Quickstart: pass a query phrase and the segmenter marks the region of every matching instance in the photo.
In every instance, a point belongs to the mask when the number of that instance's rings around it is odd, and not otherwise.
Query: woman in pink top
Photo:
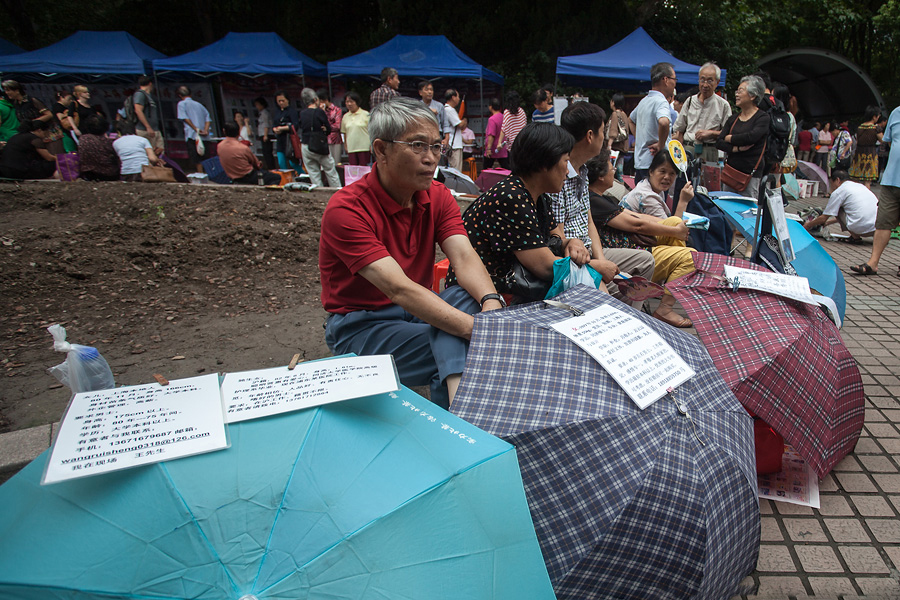
[[[509,169],[508,150],[500,145],[500,139],[503,121],[502,105],[499,98],[491,98],[489,105],[490,115],[485,134],[486,135],[485,150],[485,168],[492,167],[495,159],[502,169]]]
[[[519,94],[515,91],[511,91],[506,96],[505,109],[503,115],[501,131],[499,142],[500,147],[510,150],[517,136],[527,123],[527,118],[525,112],[521,107],[521,100]]]

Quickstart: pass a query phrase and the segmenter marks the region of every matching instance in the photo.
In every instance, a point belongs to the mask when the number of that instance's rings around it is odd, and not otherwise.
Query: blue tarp
[[[231,32],[219,41],[183,55],[155,60],[153,64],[156,71],[186,71],[200,73],[283,74],[327,77],[326,67],[297,50],[275,33],[268,32],[250,33],[239,33]]]
[[[0,56],[24,53],[23,49],[8,41],[4,39],[0,38]]]
[[[165,56],[124,31],[80,31],[54,44],[41,49],[20,54],[0,57],[0,72],[13,73],[47,73],[114,74],[143,74],[151,72],[151,61]]]
[[[484,79],[503,85],[503,77],[472,60],[442,35],[432,36],[414,36],[399,35],[382,45],[362,53],[327,63],[330,77],[351,76],[378,76],[384,67],[394,67],[402,77],[440,77],[474,79]]]
[[[668,62],[674,65],[679,87],[685,89],[698,83],[699,65],[694,65],[677,59],[660,47],[644,29],[640,27],[622,40],[605,50],[590,54],[562,57],[557,60],[557,77],[568,84],[611,89],[630,90],[647,90],[650,86],[650,69],[652,65],[661,62]],[[720,85],[724,85],[726,70],[722,68],[722,76]]]

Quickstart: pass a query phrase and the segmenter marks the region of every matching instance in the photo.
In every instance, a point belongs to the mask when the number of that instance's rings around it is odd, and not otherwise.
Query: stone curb
[[[53,423],[22,430],[13,431],[0,435],[0,483],[4,482],[14,475],[43,452],[50,447],[52,439],[59,423]]]

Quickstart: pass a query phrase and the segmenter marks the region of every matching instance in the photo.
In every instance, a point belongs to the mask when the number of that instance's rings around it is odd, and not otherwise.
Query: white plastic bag
[[[205,145],[202,139],[198,133],[196,140],[196,149],[198,156],[205,156]]]
[[[66,343],[66,330],[60,325],[54,324],[47,329],[54,338],[54,350],[67,353],[67,357],[64,362],[49,369],[49,371],[56,379],[76,393],[115,388],[114,377],[108,364],[95,347]]]
[[[570,262],[570,268],[569,273],[564,280],[564,290],[567,290],[577,285],[582,284],[596,289],[598,287],[589,271],[589,267],[585,266],[577,266],[574,262]]]

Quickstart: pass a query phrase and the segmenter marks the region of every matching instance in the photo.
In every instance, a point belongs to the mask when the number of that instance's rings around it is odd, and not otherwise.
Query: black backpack
[[[136,126],[138,121],[134,107],[134,94],[125,99],[124,108],[125,116],[121,123],[120,129],[123,135],[133,135],[136,131]],[[144,93],[140,90],[137,91]]]
[[[790,117],[781,101],[770,94],[766,94],[760,103],[760,108],[768,113],[770,120],[769,131],[766,143],[764,156],[765,164],[769,167],[781,163],[785,156],[790,143],[791,124]]]

